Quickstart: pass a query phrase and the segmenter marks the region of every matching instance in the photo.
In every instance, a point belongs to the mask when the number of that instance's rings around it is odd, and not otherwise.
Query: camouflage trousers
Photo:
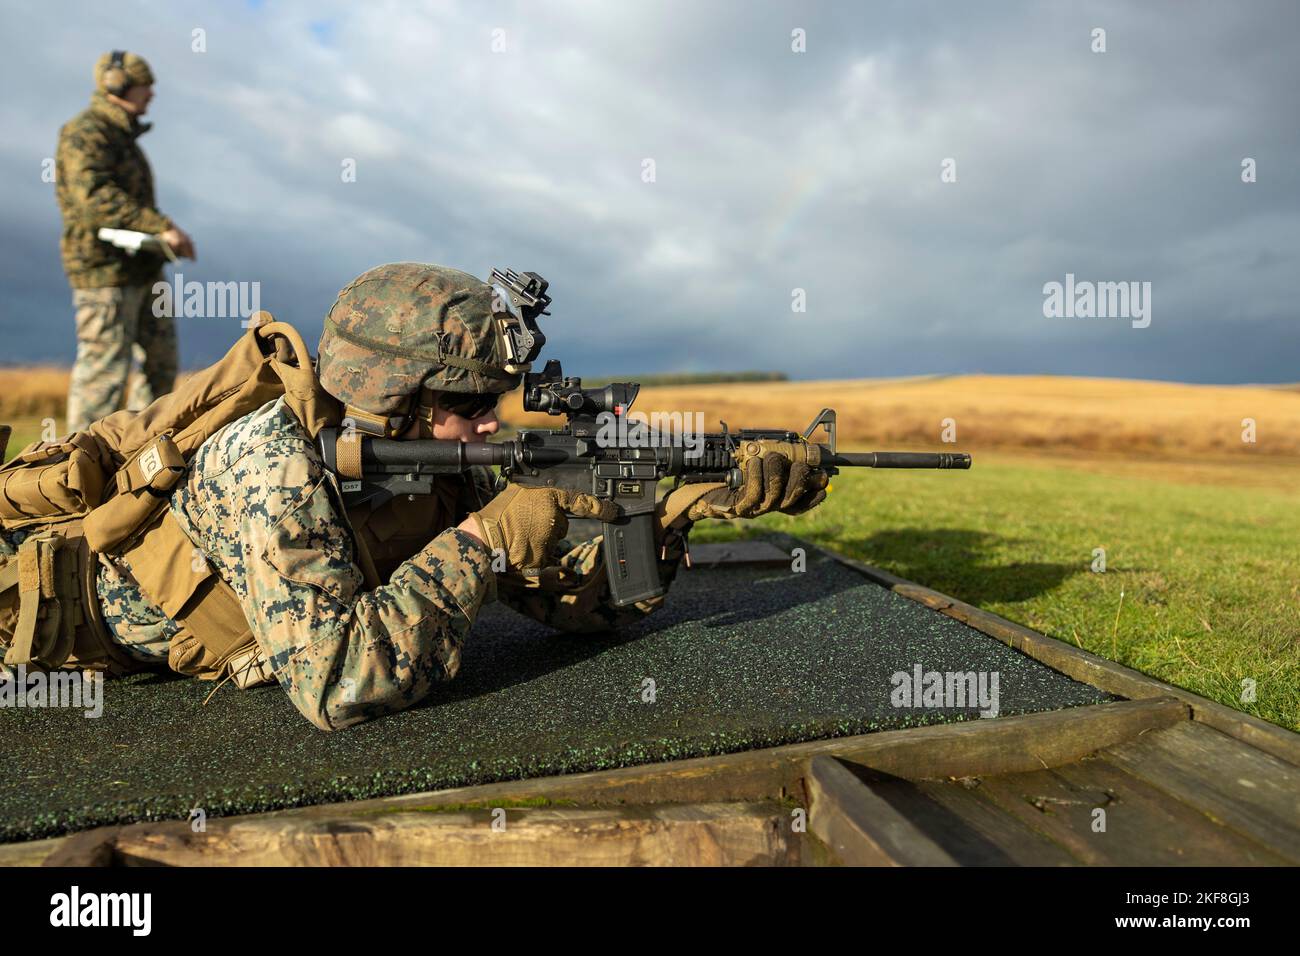
[[[67,432],[77,431],[123,407],[138,411],[172,389],[177,374],[178,351],[174,320],[169,316],[154,315],[154,299],[152,284],[73,290],[78,347],[68,395]],[[143,377],[131,377],[132,361],[139,358]]]

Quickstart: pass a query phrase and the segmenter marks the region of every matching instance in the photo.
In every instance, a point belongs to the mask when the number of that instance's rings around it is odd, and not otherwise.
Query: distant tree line
[[[624,381],[636,382],[644,386],[664,386],[776,381],[789,381],[787,373],[772,371],[741,371],[735,372],[713,371],[715,372],[633,374],[609,377],[583,377],[583,387],[606,385],[611,382]]]

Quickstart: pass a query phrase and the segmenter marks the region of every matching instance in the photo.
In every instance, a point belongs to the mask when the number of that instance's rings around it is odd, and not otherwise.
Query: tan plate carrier
[[[220,428],[281,397],[313,439],[325,425],[339,423],[339,404],[319,387],[306,346],[298,332],[288,324],[271,321],[251,328],[221,361],[189,378],[179,390],[162,397],[141,412],[117,412],[60,441],[33,443],[0,469],[0,528],[19,540],[17,554],[0,566],[0,644],[5,646],[5,664],[51,669],[72,667],[125,673],[142,667],[110,639],[100,615],[95,583],[101,553],[122,558],[146,596],[180,626],[169,646],[168,665],[181,673],[212,679],[229,674],[240,687],[271,681],[271,671],[258,651],[237,596],[185,534],[167,506],[172,491],[201,444]]]

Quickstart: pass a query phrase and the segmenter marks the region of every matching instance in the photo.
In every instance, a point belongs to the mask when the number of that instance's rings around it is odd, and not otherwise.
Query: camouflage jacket
[[[132,255],[97,238],[98,228],[107,227],[157,233],[172,227],[172,222],[156,209],[151,169],[136,139],[149,128],[109,101],[102,93],[95,93],[89,107],[61,128],[56,155],[56,195],[63,219],[61,250],[64,268],[73,289],[148,284],[157,277],[163,261],[160,256],[142,252]]]
[[[221,429],[201,446],[169,504],[181,527],[238,595],[255,637],[280,683],[300,712],[322,730],[336,729],[411,706],[457,672],[464,642],[482,604],[497,595],[489,548],[453,526],[441,531],[395,570],[384,585],[366,591],[334,475],[326,470],[315,445],[280,399]],[[168,640],[178,627],[143,597],[123,560],[101,556],[98,590],[106,624],[114,638],[136,657],[166,664]],[[516,595],[502,587],[501,599],[545,624],[568,631],[608,630],[635,621],[662,604],[662,599],[618,610],[608,604],[607,589],[596,607],[583,612],[561,597],[532,590]],[[603,572],[598,548],[591,541],[556,557],[581,580]],[[680,555],[674,550],[662,567],[666,582],[674,575]]]

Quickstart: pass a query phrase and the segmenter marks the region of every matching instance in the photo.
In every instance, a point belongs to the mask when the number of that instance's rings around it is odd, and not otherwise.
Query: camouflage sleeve
[[[277,438],[258,444],[226,466],[218,448],[194,470],[178,508],[188,519],[192,537],[237,592],[256,639],[293,704],[316,726],[329,731],[406,708],[427,696],[436,684],[457,674],[462,644],[491,585],[490,552],[478,540],[455,529],[446,530],[395,571],[387,584],[366,592],[354,555],[354,546],[333,481],[305,440]]]
[[[66,128],[61,133],[57,150],[57,169],[70,204],[79,210],[79,218],[91,227],[121,228],[153,233],[163,232],[172,226],[172,221],[155,209],[141,204],[119,185],[115,174],[113,151],[106,135],[91,124],[79,123]]]

